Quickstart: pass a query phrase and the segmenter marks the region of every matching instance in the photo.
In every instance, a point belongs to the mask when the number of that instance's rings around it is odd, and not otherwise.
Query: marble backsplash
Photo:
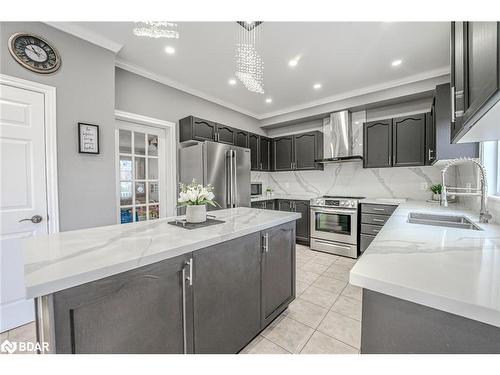
[[[270,186],[276,194],[285,195],[301,195],[314,197],[326,195],[362,196],[372,198],[407,198],[417,200],[426,200],[431,198],[432,194],[427,188],[431,185],[441,182],[441,168],[432,166],[418,167],[376,168],[364,169],[360,161],[351,162],[326,164],[323,171],[266,172],[252,172],[251,177],[252,181],[258,181],[263,183],[263,190]],[[455,174],[451,170],[449,182],[454,183]]]

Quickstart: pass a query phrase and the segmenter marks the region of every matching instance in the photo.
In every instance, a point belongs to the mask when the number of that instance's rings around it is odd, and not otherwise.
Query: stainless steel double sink
[[[475,230],[482,230],[482,229],[466,217],[462,216],[454,216],[433,214],[414,212],[410,212],[408,215],[408,223],[417,224],[447,227],[462,229]]]

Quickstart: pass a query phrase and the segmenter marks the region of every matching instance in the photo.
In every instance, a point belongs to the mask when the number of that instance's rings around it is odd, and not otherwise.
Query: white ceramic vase
[[[189,223],[199,223],[204,222],[207,220],[206,213],[206,205],[188,205],[186,208],[186,221]]]
[[[441,195],[439,194],[433,194],[432,197],[432,199],[436,201],[440,201]]]

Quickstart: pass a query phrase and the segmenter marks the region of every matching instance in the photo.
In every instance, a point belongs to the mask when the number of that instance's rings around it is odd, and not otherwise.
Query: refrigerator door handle
[[[232,175],[232,165],[231,154],[231,150],[230,150],[226,152],[226,159],[225,157],[226,165],[226,171],[225,175],[226,181],[226,207],[232,207],[232,187],[231,183]]]
[[[234,167],[234,171],[233,169],[234,175],[233,174],[234,177],[232,183],[234,187],[233,206],[234,207],[238,206],[236,201],[238,196],[238,192],[237,187],[238,186],[237,181],[237,162],[236,151],[234,150],[232,150],[233,159]]]

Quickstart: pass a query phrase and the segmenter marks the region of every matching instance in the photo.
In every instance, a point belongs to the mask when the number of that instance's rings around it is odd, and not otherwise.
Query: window
[[[500,141],[488,141],[486,142],[482,142],[482,153],[481,158],[486,170],[487,181],[488,195],[495,196],[500,196],[500,175],[499,171],[500,159]]]
[[[125,223],[158,219],[163,204],[160,199],[162,190],[160,169],[162,164],[160,148],[162,147],[164,136],[164,130],[151,127],[121,123],[117,129],[118,137],[118,153],[117,157],[119,196],[119,223]]]

